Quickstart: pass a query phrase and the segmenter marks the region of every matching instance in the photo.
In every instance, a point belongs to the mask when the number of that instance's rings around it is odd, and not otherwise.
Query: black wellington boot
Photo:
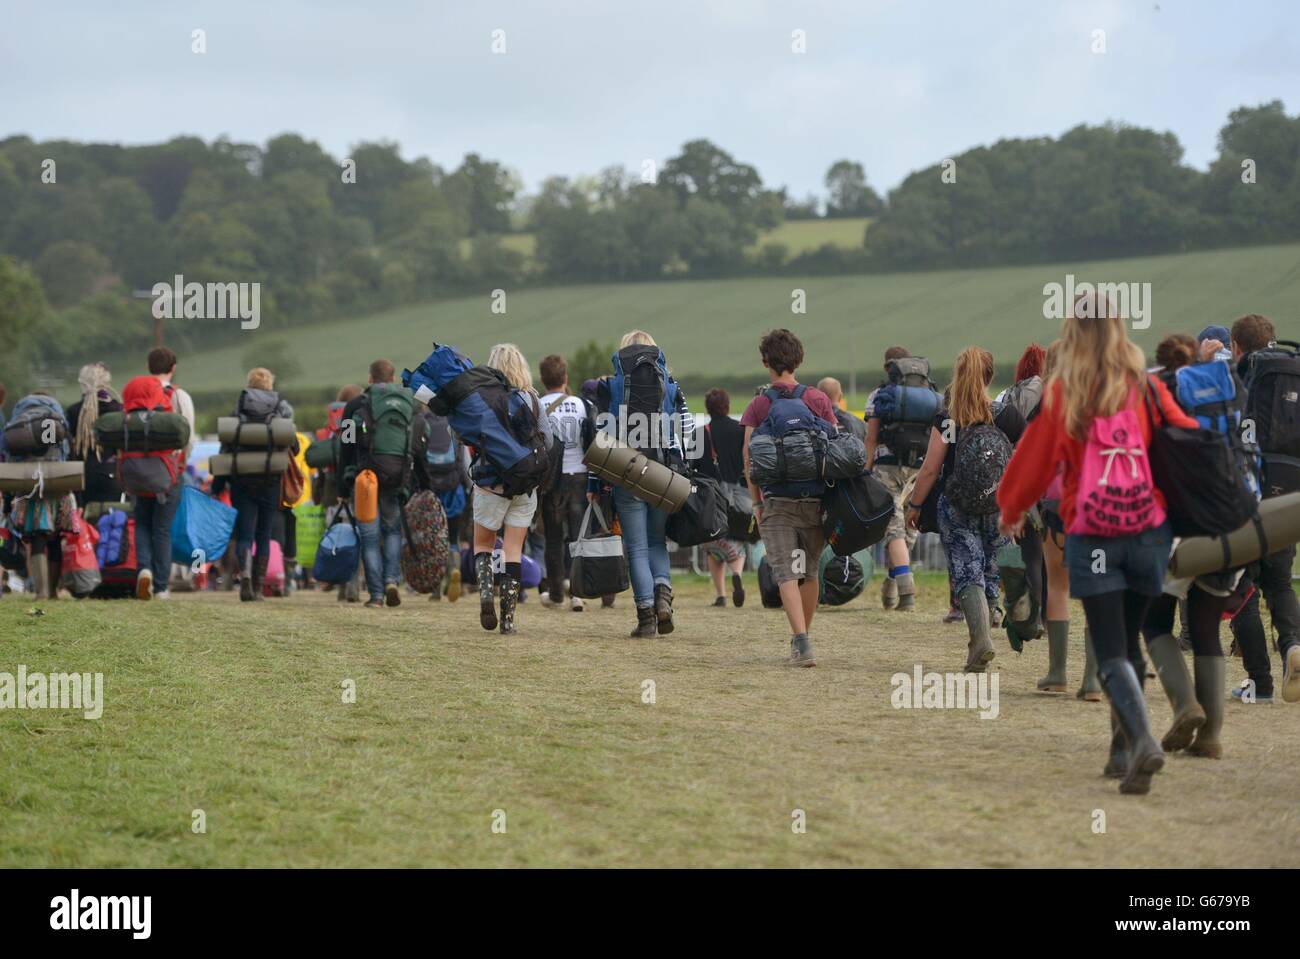
[[[1120,793],[1139,795],[1149,793],[1151,777],[1163,767],[1165,759],[1162,749],[1152,734],[1146,706],[1137,674],[1131,662],[1126,659],[1116,658],[1099,663],[1098,673],[1101,684],[1111,702],[1129,746],[1129,763],[1120,787]]]
[[[492,554],[486,553],[476,553],[474,557],[476,576],[480,600],[480,618],[481,626],[486,630],[491,631],[497,629],[498,621],[495,609],[494,594],[494,576],[492,568]]]
[[[515,620],[515,613],[520,590],[520,580],[508,574],[504,574],[501,581],[500,604],[500,632],[507,635],[516,633]]]

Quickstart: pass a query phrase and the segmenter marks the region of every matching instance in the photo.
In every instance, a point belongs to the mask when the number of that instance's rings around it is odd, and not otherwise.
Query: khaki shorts
[[[887,528],[885,539],[886,544],[902,538],[909,550],[914,546],[918,534],[917,530],[908,528],[905,522],[905,505],[911,495],[919,470],[894,464],[876,464],[871,473],[894,495],[895,509]]]
[[[765,547],[765,555],[778,584],[794,580],[817,581],[820,557],[826,545],[821,523],[821,503],[819,498],[798,499],[781,497],[763,498],[759,530]]]
[[[537,498],[536,491],[512,497],[508,497],[492,492],[481,486],[475,486],[473,493],[473,519],[476,524],[491,530],[498,531],[504,526],[513,527],[529,527],[537,507]]]

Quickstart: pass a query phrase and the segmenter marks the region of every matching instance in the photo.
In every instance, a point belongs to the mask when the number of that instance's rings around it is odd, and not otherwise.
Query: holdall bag
[[[829,486],[822,499],[822,528],[828,545],[837,556],[851,555],[873,545],[883,539],[895,509],[893,496],[883,484],[869,473],[861,473],[854,478],[838,480]]]
[[[692,490],[683,507],[668,517],[665,534],[680,547],[690,547],[713,541],[725,535],[728,528],[728,518],[725,500],[718,481],[709,476],[697,475],[691,478]]]
[[[757,573],[761,603],[764,608],[771,609],[780,609],[782,605],[779,588],[772,568],[765,555],[760,561]]]
[[[840,606],[846,604],[862,593],[865,587],[866,578],[862,567],[856,558],[850,555],[836,556],[832,554],[829,561],[823,562],[819,571],[819,605]],[[825,551],[822,559],[826,559]]]
[[[401,515],[404,535],[400,560],[402,572],[407,584],[421,594],[431,594],[440,590],[448,569],[450,550],[445,512],[436,494],[428,490],[421,490],[413,495],[402,508]]]
[[[194,562],[209,563],[218,562],[225,554],[237,519],[237,510],[204,493],[196,487],[185,485],[180,490],[180,500],[171,527],[171,561],[190,567]]]
[[[131,452],[153,452],[183,449],[190,441],[192,431],[188,420],[180,413],[151,410],[134,410],[129,413],[118,411],[102,414],[96,421],[94,429],[96,443],[105,450]]]
[[[357,570],[361,560],[360,537],[350,510],[345,503],[339,509],[317,548],[312,574],[314,579],[322,583],[333,584],[345,584],[351,581]],[[347,522],[342,522],[346,516]]]
[[[1229,533],[1247,523],[1257,510],[1257,494],[1248,486],[1237,457],[1233,455],[1230,435],[1210,429],[1191,429],[1170,425],[1147,389],[1145,399],[1152,431],[1148,454],[1155,483],[1164,495],[1168,519],[1174,536],[1212,536]]]
[[[583,463],[603,481],[619,487],[648,504],[671,514],[682,508],[691,493],[691,482],[688,477],[622,443],[605,431],[599,429],[584,455]]]
[[[25,462],[0,463],[0,492],[9,493],[23,496],[34,495],[39,498],[58,496],[83,491],[85,483],[85,463],[80,461],[33,460]]]
[[[339,438],[336,434],[326,439],[315,439],[308,447],[305,454],[305,461],[311,469],[336,469],[338,465],[339,447]]]
[[[283,450],[292,446],[297,432],[294,421],[283,417],[274,417],[268,422],[244,421],[235,416],[217,418],[217,432],[219,441],[226,446],[252,450],[264,450],[269,446],[278,450]]]
[[[1300,541],[1300,491],[1266,499],[1259,504],[1258,511],[1247,523],[1225,535],[1188,537],[1177,541],[1170,558],[1169,571],[1172,576],[1181,578],[1202,576],[1223,569],[1234,569],[1286,548]]]
[[[747,543],[755,543],[761,538],[753,512],[753,500],[748,488],[745,484],[729,483],[724,481],[719,484],[727,516],[727,529],[726,534],[728,538]]]
[[[575,598],[592,599],[625,591],[630,587],[627,561],[624,554],[622,537],[611,532],[598,505],[590,502],[585,512],[577,537],[570,545],[571,560],[570,571],[570,592]],[[603,532],[588,534],[593,513],[598,520]]]

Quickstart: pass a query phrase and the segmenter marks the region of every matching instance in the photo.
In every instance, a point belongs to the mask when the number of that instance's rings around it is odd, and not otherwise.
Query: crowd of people
[[[868,397],[863,417],[850,414],[840,382],[799,383],[804,346],[790,329],[763,335],[757,353],[767,380],[734,419],[729,393],[717,387],[703,397],[709,421],[699,427],[659,345],[642,329],[623,335],[610,372],[573,388],[562,355],[541,357],[539,389],[527,358],[512,343],[494,346],[484,364],[522,404],[554,464],[546,481],[521,490],[499,461],[464,440],[443,414],[413,398],[388,359],[370,363],[366,385],[343,385],[311,443],[335,443],[338,455],[308,474],[312,501],[324,507],[326,525],[343,516],[357,521],[361,559],[352,580],[329,585],[340,599],[379,609],[403,602],[404,507],[421,490],[436,495],[449,559],[430,598],[456,602],[468,576],[477,587],[481,627],[515,634],[529,566],[536,567],[539,606],[579,613],[593,597],[577,596],[568,581],[573,545],[595,509],[621,535],[635,615],[631,638],[667,637],[676,629],[668,510],[588,469],[584,456],[599,430],[673,472],[705,476],[749,493],[755,528],[790,630],[789,666],[815,666],[812,627],[819,600],[818,559],[825,549],[822,478],[753,479],[750,454],[755,435],[804,431],[857,437],[869,472],[894,502],[884,535],[881,606],[902,615],[915,612],[918,586],[911,564],[919,531],[938,533],[948,565],[947,623],[965,623],[968,645],[962,673],[983,673],[997,656],[993,633],[1013,617],[1031,638],[1045,634],[1048,665],[1038,691],[1066,693],[1071,599],[1083,605],[1085,658],[1077,699],[1110,702],[1113,732],[1106,770],[1126,792],[1145,793],[1169,750],[1218,759],[1226,703],[1300,702],[1300,612],[1292,582],[1293,544],[1243,566],[1182,580],[1168,572],[1174,538],[1166,514],[1167,496],[1145,458],[1161,428],[1205,429],[1204,419],[1180,389],[1179,370],[1215,363],[1245,403],[1253,357],[1276,348],[1272,321],[1258,314],[1160,341],[1153,370],[1110,305],[1099,299],[1071,311],[1051,345],[1030,344],[1018,360],[1013,383],[994,395],[995,357],[975,345],[956,355],[946,392],[935,390],[926,360],[897,345],[883,353],[884,380]],[[311,570],[295,568],[294,515],[278,472],[205,476],[190,461],[191,448],[110,454],[96,441],[96,419],[115,412],[167,411],[194,421],[194,402],[175,382],[177,356],[159,347],[118,395],[105,366],[92,362],[79,371],[80,400],[64,411],[49,394],[33,393],[15,405],[14,414],[36,405],[56,411],[64,435],[44,456],[85,463],[85,483],[72,502],[55,494],[5,494],[5,564],[25,568],[36,597],[59,596],[61,539],[71,512],[128,504],[134,520],[135,598],[167,599],[173,574],[170,534],[182,484],[196,484],[236,510],[232,546],[209,586],[239,591],[241,601],[262,600],[270,558],[278,548],[293,583],[312,588]],[[718,607],[745,603],[746,543],[731,531],[703,545]],[[231,407],[242,423],[294,418],[269,369],[253,369]],[[122,487],[129,459],[161,460],[173,481],[169,489],[129,496]],[[1144,699],[1148,656],[1173,709],[1173,725],[1158,741]],[[1249,680],[1228,694],[1219,627],[1226,618]],[[1282,675],[1275,691],[1260,596],[1269,608]],[[657,429],[639,432],[629,407],[663,413]],[[1001,574],[1013,558],[1027,585],[1013,597]],[[377,499],[374,517],[359,518],[362,495]]]

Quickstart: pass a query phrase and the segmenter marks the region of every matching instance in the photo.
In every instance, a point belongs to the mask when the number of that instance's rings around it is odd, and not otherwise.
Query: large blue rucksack
[[[633,345],[619,350],[612,357],[614,373],[609,381],[610,397],[610,415],[617,418],[618,428],[612,431],[616,437],[661,462],[666,461],[668,450],[681,450],[681,441],[674,422],[678,401],[678,387],[668,372],[665,355],[657,346]],[[638,431],[647,439],[646,443],[636,442]]]
[[[749,443],[751,480],[763,490],[764,495],[796,498],[821,497],[826,489],[823,471],[827,443],[837,432],[838,426],[817,416],[802,399],[807,387],[801,384],[790,390],[770,387],[764,394],[771,403],[767,417],[753,432]]]
[[[480,462],[474,477],[484,487],[502,486],[505,496],[523,495],[537,488],[549,474],[550,458],[535,407],[535,397],[511,386],[499,369],[473,365],[454,347],[435,344],[433,352],[413,371],[404,369],[401,381],[436,414],[446,417],[451,430],[463,443],[473,447]]]
[[[1187,365],[1175,372],[1175,391],[1178,404],[1204,428],[1222,434],[1233,451],[1233,460],[1257,500],[1261,494],[1258,453],[1252,446],[1242,442],[1241,427],[1245,404],[1245,390],[1227,360],[1214,360],[1209,362]]]

